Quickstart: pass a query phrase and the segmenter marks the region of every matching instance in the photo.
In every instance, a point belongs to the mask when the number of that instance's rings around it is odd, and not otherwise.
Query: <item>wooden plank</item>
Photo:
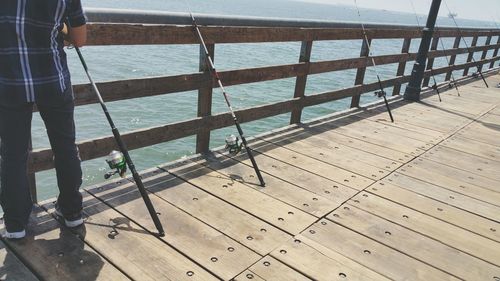
[[[410,49],[411,43],[412,38],[405,38],[403,42],[401,53],[404,54],[408,54]],[[404,61],[399,63],[397,71],[396,76],[403,76],[405,73],[406,63],[408,62]],[[393,96],[399,95],[401,90],[401,85],[395,85],[393,91]]]
[[[296,234],[303,230],[306,226],[311,224],[316,218],[290,205],[284,203],[245,185],[229,177],[198,164],[195,163],[191,166],[171,169],[167,167],[160,167],[194,185],[219,198],[242,209],[279,228],[282,230],[292,234]]]
[[[440,39],[439,37],[433,37],[432,42],[430,47],[430,51],[434,51],[437,50]],[[427,64],[426,69],[432,71],[434,63],[435,58],[433,57],[428,56]],[[432,77],[428,77],[424,79],[422,83],[422,87],[426,87],[429,85],[430,79]]]
[[[219,154],[218,158],[213,157],[207,158],[206,166],[219,172],[231,178],[268,195],[274,198],[282,201],[316,217],[321,217],[325,215],[342,204],[345,198],[325,197],[326,193],[322,194],[317,194],[285,181],[265,172],[263,176],[267,187],[261,188],[259,180],[256,178],[254,168],[229,157],[225,154]]]
[[[144,179],[144,184],[148,190],[165,201],[173,205],[224,234],[228,236],[261,255],[265,255],[291,237],[290,236],[271,225],[225,202],[194,186],[159,169],[153,169],[149,171],[141,174]]]
[[[452,276],[425,264],[404,254],[366,237],[328,220],[324,219],[307,229],[302,235],[333,251],[340,253],[344,256],[369,268],[393,280],[458,280]]]
[[[345,185],[317,175],[289,164],[259,153],[255,153],[254,155],[259,167],[263,172],[271,175],[291,184],[292,184],[326,198],[334,202],[340,203],[344,202],[349,198],[356,194],[358,190]],[[247,157],[245,153],[233,158],[242,162],[247,166],[251,166],[251,162]],[[319,201],[319,197],[313,197],[312,201]],[[303,207],[308,208],[308,203],[304,203]],[[249,177],[254,176],[253,173]]]
[[[175,207],[156,196],[150,196],[152,202],[167,233],[162,240],[172,247],[179,251],[204,268],[221,279],[231,279],[261,258],[260,256],[229,237]],[[140,195],[135,185],[126,180],[122,180],[87,191],[97,196],[122,214],[126,214],[128,218],[148,230],[155,231],[155,227]]]
[[[496,146],[488,144],[471,139],[463,137],[459,135],[455,135],[441,143],[444,146],[449,147],[457,150],[462,151],[476,155],[487,159],[496,161],[500,161],[500,146]]]
[[[366,38],[362,41],[362,44],[360,52],[360,57],[366,58],[370,57],[371,49],[370,51],[371,41],[373,40]],[[355,80],[354,85],[363,85],[364,83],[364,79],[366,71],[366,67],[362,67],[357,69],[357,72]],[[351,102],[351,108],[359,107],[360,99],[361,95],[356,95],[352,97]],[[364,31],[363,34],[364,36]]]
[[[500,132],[497,131],[494,126],[487,126],[484,124],[474,123],[467,127],[462,130],[455,135],[467,138],[478,141],[495,146],[500,146],[498,142],[498,138],[500,137]]]
[[[380,134],[369,134],[362,130],[354,129],[349,126],[337,127],[334,124],[328,129],[325,127],[320,128],[320,130],[331,130],[336,133],[340,134],[377,145],[396,150],[410,155],[414,157],[424,152],[421,148],[426,148],[426,143],[416,140],[405,137],[389,138],[387,136]]]
[[[491,239],[500,242],[500,232],[492,231],[500,228],[500,223],[493,221],[469,212],[422,195],[416,189],[415,193],[410,190],[416,185],[406,185],[408,190],[397,186],[387,181],[377,183],[368,189],[368,192],[400,204],[412,209],[433,217],[460,227],[477,234]],[[427,188],[432,192],[437,188],[439,192],[439,187],[428,185]]]
[[[377,159],[373,159],[370,154],[366,153],[357,156],[360,158],[351,157],[345,157],[346,155],[341,152],[340,146],[328,147],[319,147],[306,141],[303,141],[301,137],[292,137],[289,135],[279,135],[274,138],[268,138],[265,140],[274,144],[290,150],[296,153],[304,155],[334,166],[340,167],[374,180],[382,178],[389,174],[391,170],[394,170],[402,164],[390,160],[379,157]]]
[[[341,157],[345,158],[349,158],[374,166],[391,171],[399,167],[404,160],[394,160],[373,153],[369,151],[365,151],[347,146],[341,143],[337,142],[337,139],[322,137],[322,134],[314,134],[314,132],[310,130],[304,130],[303,127],[295,130],[291,130],[283,134],[278,135],[274,138],[265,139],[269,141],[289,143],[291,147],[296,140],[305,146],[319,148],[329,152],[334,152],[335,154],[333,158],[329,156],[328,159],[333,159]],[[318,152],[320,156],[325,156],[320,154],[322,152]]]
[[[272,256],[291,267],[301,272],[313,280],[326,280],[346,278],[350,280],[385,280],[389,279],[371,270],[363,265],[352,260],[339,253],[327,248],[312,240],[299,234],[296,238],[281,246],[271,253]]]
[[[361,119],[355,115],[356,116],[346,118],[342,120],[340,120],[335,124],[346,126],[375,134],[387,134],[406,137],[428,143],[436,143],[441,139],[435,136],[438,134],[433,131],[434,135],[430,135],[422,133],[418,133],[412,130],[404,129],[400,127],[396,126],[392,126],[375,122],[372,120]],[[384,110],[383,114],[388,114]],[[398,113],[398,110],[394,111]]]
[[[467,172],[463,170],[455,168],[432,161],[420,158],[418,160],[406,165],[401,168],[400,172],[419,178],[433,180],[431,182],[449,189],[454,189],[458,188],[463,191],[469,189],[460,186],[470,186],[471,196],[474,194],[484,199],[490,197],[488,201],[493,204],[500,205],[500,195],[497,181]],[[421,172],[420,176],[417,175]]]
[[[473,56],[475,52],[475,50],[471,50],[468,55],[467,60],[467,62],[471,62],[473,58]],[[478,36],[474,36],[471,43],[470,47],[475,47],[477,44],[478,40]],[[468,67],[464,69],[463,76],[467,76],[469,72],[470,67]]]
[[[96,83],[104,99],[108,102],[136,98],[161,95],[173,93],[197,90],[207,84],[212,83],[213,88],[219,88],[218,83],[211,78],[210,74],[197,72],[199,73],[194,73],[169,76],[151,77],[111,81]],[[372,61],[365,58],[349,58],[336,60],[315,62],[310,62],[308,67],[304,63],[269,66],[222,71],[219,74],[225,86],[230,86],[302,76],[309,74],[319,74],[329,72],[372,66]],[[74,85],[75,103],[78,106],[99,103],[90,84],[80,84]],[[416,59],[416,54],[398,54],[394,55],[385,55],[373,57],[377,65],[389,64],[409,61]],[[431,56],[432,52],[428,54]]]
[[[439,132],[442,134],[448,134],[460,128],[466,124],[469,120],[465,118],[460,118],[459,116],[453,119],[447,114],[442,114],[435,110],[430,112],[426,112],[419,110],[415,113],[410,113],[406,112],[406,111],[410,111],[410,108],[403,107],[400,111],[395,110],[394,114],[400,117],[396,119],[396,123],[411,124],[409,125],[418,126],[430,130]],[[385,116],[382,111],[378,116],[374,116],[370,117],[371,120],[375,120],[380,121],[380,116]],[[404,110],[405,112],[401,112]]]
[[[209,80],[203,88],[201,84],[198,90],[198,107],[197,116],[202,118],[208,116],[212,115],[212,105],[213,81]],[[209,44],[207,45],[203,44],[201,46],[200,44],[199,71],[204,73],[205,75],[210,76],[212,71],[211,66],[209,63],[209,60],[214,60],[215,48],[215,44]],[[196,137],[196,153],[203,153],[208,152],[210,143],[210,130],[204,129],[206,128],[201,128]],[[206,51],[208,51],[208,58],[207,56]]]
[[[388,182],[411,191],[446,204],[478,215],[497,222],[500,222],[500,207],[495,206],[462,194],[456,191],[452,191],[427,182],[397,173],[390,176],[386,179]]]
[[[36,206],[31,215],[27,230],[27,237],[20,241],[16,241],[8,240],[4,241],[15,254],[18,257],[42,280],[74,280],[75,278],[79,280],[131,280],[118,269],[93,249],[76,236],[68,229],[62,226],[47,213]]]
[[[453,46],[454,49],[458,48],[460,44],[462,39],[462,35],[460,35],[455,38],[455,40]],[[453,65],[455,64],[456,56],[457,55],[451,55],[449,59],[449,65]],[[452,71],[450,71],[446,73],[446,75],[445,80],[448,81],[450,80],[452,73]]]
[[[412,159],[412,156],[387,147],[370,143],[343,135],[336,132],[334,130],[330,131],[317,131],[315,127],[307,127],[306,131],[312,134],[313,141],[321,144],[324,142],[330,142],[332,139],[336,143],[343,145],[352,149],[366,152],[390,159],[397,162],[407,162]]]
[[[328,164],[304,155],[297,153],[267,142],[252,143],[252,149],[259,152],[276,159],[323,177],[338,182],[355,189],[360,190],[365,188],[374,182],[370,179],[362,176],[342,168]]]
[[[369,210],[366,211],[355,207],[354,203],[350,201],[346,206],[337,210],[328,216],[329,219],[347,228],[364,235],[382,244],[392,248],[429,265],[461,279],[468,280],[487,280],[493,278],[500,268],[484,261],[443,244],[439,242],[369,213]]]
[[[492,36],[490,35],[491,36],[487,36],[486,39],[485,46],[489,46],[491,44]],[[483,60],[487,57],[488,51],[489,50],[484,50],[481,56],[481,60]],[[478,71],[481,72],[483,71],[483,65],[481,65],[478,67]]]
[[[173,280],[217,280],[217,278],[163,242],[129,219],[103,203],[85,191],[83,195],[83,211],[87,217],[85,223],[85,229],[77,228],[72,231],[83,238],[93,249],[97,249],[102,255],[134,280],[158,280],[162,279]],[[55,208],[54,201],[43,206],[48,211],[53,213]]]
[[[474,100],[468,99],[462,99],[454,94],[452,97],[447,97],[446,102],[442,103],[434,99],[425,99],[425,102],[421,104],[428,106],[433,107],[444,113],[448,113],[448,115],[453,116],[460,119],[459,120],[472,119],[478,115],[482,114],[486,111],[491,110],[491,104],[486,100],[482,101],[478,101],[476,96]]]
[[[245,270],[245,271],[234,279],[236,281],[250,280],[254,281],[266,281],[266,280],[260,277],[255,273],[249,270]]]
[[[323,40],[343,40],[360,39],[363,34],[361,28],[305,28],[283,27],[249,27],[215,26],[200,26],[200,30],[207,44],[214,43],[244,43],[267,42],[279,42]],[[161,25],[124,24],[118,23],[111,24],[101,23],[92,23],[87,25],[89,32],[88,45],[142,45],[159,44],[163,45],[168,44],[199,44],[198,40],[196,36],[192,31],[192,26]],[[421,31],[419,30],[376,28],[367,28],[366,33],[369,38],[380,39],[386,39],[406,37],[421,38]],[[472,31],[476,34],[478,33],[491,34],[497,34],[487,31]],[[446,32],[453,35],[458,32],[450,30]],[[468,34],[464,30],[463,34]]]
[[[7,249],[4,243],[0,241],[0,280],[25,281],[35,281],[39,280],[11,251]],[[4,229],[1,226],[0,229]]]
[[[263,259],[249,268],[249,272],[245,272],[235,278],[235,281],[244,280],[255,280],[254,277],[262,279],[260,280],[277,281],[299,281],[312,280],[270,256],[265,256]]]
[[[361,118],[361,120],[372,121],[388,126],[396,127],[402,129],[413,132],[418,132],[422,135],[427,136],[431,136],[433,137],[432,141],[428,141],[433,143],[441,141],[446,134],[442,132],[435,130],[426,128],[406,122],[398,121],[394,123],[387,119],[387,112],[382,112],[377,114],[376,112],[372,112],[368,114],[362,114],[355,116]],[[399,111],[398,114],[399,116]]]
[[[309,72],[311,55],[312,51],[313,41],[303,41],[302,44],[300,54],[299,62],[304,64],[307,69],[307,72]],[[294,98],[302,99],[304,97],[306,88],[307,80],[307,74],[305,75],[297,76],[294,95]],[[302,112],[302,108],[298,108],[300,109],[293,110],[291,115],[290,124],[300,123],[301,119]]]
[[[500,251],[492,249],[500,249],[500,243],[494,241],[437,219],[384,199],[364,192],[353,198],[353,205],[401,226],[408,228],[416,232],[436,240],[444,244],[488,262],[494,265],[498,266],[500,262]]]
[[[494,51],[492,56],[495,57],[497,56],[500,48],[500,46],[499,47],[498,45],[500,45],[500,36],[499,35],[497,41],[497,47],[495,47]],[[491,62],[489,67],[490,69],[494,67],[494,62]]]
[[[468,172],[495,180],[500,181],[500,162],[486,159],[467,153],[444,146],[438,146],[423,155],[424,158],[460,169],[468,171]],[[498,190],[500,193],[500,187]]]

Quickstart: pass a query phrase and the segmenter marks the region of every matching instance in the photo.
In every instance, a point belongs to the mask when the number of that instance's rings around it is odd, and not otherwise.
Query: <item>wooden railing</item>
[[[199,16],[203,25],[201,31],[212,54],[216,43],[302,42],[298,63],[224,71],[220,73],[223,83],[228,86],[296,77],[295,94],[288,100],[239,110],[235,113],[241,122],[247,122],[291,112],[291,123],[300,123],[303,108],[345,98],[352,97],[351,107],[358,107],[361,95],[378,89],[378,83],[364,83],[365,70],[373,64],[363,43],[360,57],[327,61],[311,62],[311,52],[314,41],[363,39],[360,25],[345,23],[295,21],[291,22],[255,19],[224,18],[223,22],[231,22],[232,26],[210,26],[210,20],[217,23],[218,17]],[[200,55],[200,72],[180,75],[115,81],[97,84],[107,102],[189,91],[198,89],[198,117],[189,120],[123,133],[123,137],[129,149],[136,149],[195,135],[197,136],[196,153],[209,151],[210,131],[234,125],[230,113],[211,114],[212,89],[218,87],[208,72],[203,55]],[[429,56],[428,70],[424,76],[429,78],[432,70],[434,75],[445,74],[448,81],[453,71],[464,69],[463,75],[468,75],[471,67],[478,67],[484,70],[485,65],[491,69],[499,58],[500,30],[439,28],[435,35]],[[191,26],[188,15],[175,15],[174,19],[167,14],[152,16],[143,17],[145,23],[89,23],[89,45],[141,45],[164,44],[199,44]],[[399,64],[393,78],[382,81],[383,87],[394,87],[392,95],[399,95],[403,84],[408,83],[410,77],[404,75],[407,63],[415,60],[417,54],[409,53],[410,41],[421,38],[421,31],[416,27],[407,26],[367,25],[367,34],[370,41],[381,39],[403,39],[402,53],[374,57],[376,65]],[[353,87],[310,95],[304,95],[308,75],[338,71],[357,68],[357,74]],[[112,135],[78,142],[81,159],[85,161],[104,156],[117,147]],[[31,154],[29,169],[33,196],[36,200],[36,186],[33,173],[54,168],[52,151],[48,149],[35,149]],[[89,85],[74,85],[77,106],[98,103]],[[104,18],[129,19],[119,13],[93,12],[90,16],[100,21]],[[456,38],[452,49],[442,50],[437,46],[439,38]],[[450,66],[433,68],[434,59],[446,56],[450,59]],[[462,36],[472,38],[472,48],[460,47]],[[455,64],[455,57],[460,54],[468,54],[467,63]],[[486,37],[486,46],[476,46],[480,37]],[[472,54],[482,52],[481,59],[473,63]],[[127,14],[134,16],[132,22],[142,18],[133,13]],[[488,50],[493,50],[493,55],[487,58]],[[430,79],[426,79],[423,86],[428,85]],[[161,23],[149,22],[152,18]],[[249,25],[255,26],[238,26],[238,23]]]

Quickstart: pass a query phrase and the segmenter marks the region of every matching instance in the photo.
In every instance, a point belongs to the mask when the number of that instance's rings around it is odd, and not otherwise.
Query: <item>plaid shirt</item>
[[[81,5],[81,0],[0,0],[0,105],[18,105],[29,102],[44,103],[48,104],[64,95],[72,95],[70,78],[62,36],[63,23],[67,23],[72,27],[78,27],[84,25],[86,21]]]

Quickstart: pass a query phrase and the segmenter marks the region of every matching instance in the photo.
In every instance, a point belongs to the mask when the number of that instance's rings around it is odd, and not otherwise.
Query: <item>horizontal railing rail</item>
[[[372,58],[364,56],[334,60],[311,62],[311,50],[314,41],[331,40],[363,40],[363,33],[359,23],[297,20],[280,20],[251,17],[237,17],[196,15],[201,25],[201,31],[210,48],[220,43],[303,42],[298,63],[222,71],[220,75],[224,85],[231,86],[296,77],[297,81],[294,96],[284,101],[237,110],[236,114],[242,123],[292,112],[291,123],[300,123],[303,108],[341,99],[352,97],[352,107],[358,107],[360,95],[378,90],[378,83],[364,83],[364,70],[373,64]],[[199,90],[198,116],[188,120],[122,133],[129,149],[137,149],[195,135],[197,136],[196,152],[206,152],[209,148],[211,131],[234,125],[230,113],[212,114],[210,107],[212,103],[211,90],[219,87],[207,70],[198,72],[171,76],[150,77],[97,83],[104,99],[108,102]],[[89,26],[89,45],[138,45],[199,44],[192,27],[189,15],[181,13],[164,13],[141,11],[102,10],[88,10],[87,15],[92,22]],[[500,45],[500,30],[491,29],[442,27],[435,33],[434,42],[440,38],[455,38],[455,43],[452,48],[444,50],[434,48],[430,51],[428,67],[424,77],[433,75],[445,74],[448,81],[451,71],[464,70],[464,75],[471,67],[492,68],[499,59],[498,52]],[[416,53],[409,52],[410,41],[421,38],[422,32],[415,26],[366,24],[368,40],[391,39],[403,39],[402,53],[374,56],[374,60],[377,65],[398,64],[398,69],[393,78],[381,81],[384,87],[394,87],[393,95],[399,95],[402,85],[408,83],[409,76],[404,75],[407,63],[416,59]],[[308,95],[304,95],[308,75],[334,72],[351,69],[359,70],[353,87]],[[78,142],[82,161],[103,157],[117,146],[112,135]],[[33,196],[36,200],[36,185],[34,173],[54,168],[52,150],[45,148],[33,150],[30,154],[29,170]],[[98,103],[90,85],[74,85],[75,103],[78,106]],[[446,56],[450,58],[451,65],[432,69],[433,60]],[[474,44],[469,48],[459,46],[461,37],[472,37]],[[455,64],[455,57],[461,54],[470,54],[466,63]],[[474,62],[471,54],[481,52],[481,59]],[[485,36],[486,45],[478,46],[477,40]],[[200,66],[204,64],[204,58],[200,56]],[[493,54],[488,57],[489,51]]]

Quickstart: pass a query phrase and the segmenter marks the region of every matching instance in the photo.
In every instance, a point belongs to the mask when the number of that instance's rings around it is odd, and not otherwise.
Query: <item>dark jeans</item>
[[[25,104],[20,106],[8,107],[0,105],[0,137],[1,141],[0,148],[0,202],[4,212],[4,220],[8,231],[13,232],[23,230],[27,224],[32,208],[32,202],[29,190],[27,175],[27,164],[31,127],[33,104]],[[82,206],[82,197],[79,191],[82,181],[82,174],[79,155],[75,142],[74,109],[74,104],[72,100],[53,105],[37,105],[41,116],[45,124],[52,149],[54,153],[54,158],[60,195],[57,200],[63,214],[69,216],[81,212]]]

